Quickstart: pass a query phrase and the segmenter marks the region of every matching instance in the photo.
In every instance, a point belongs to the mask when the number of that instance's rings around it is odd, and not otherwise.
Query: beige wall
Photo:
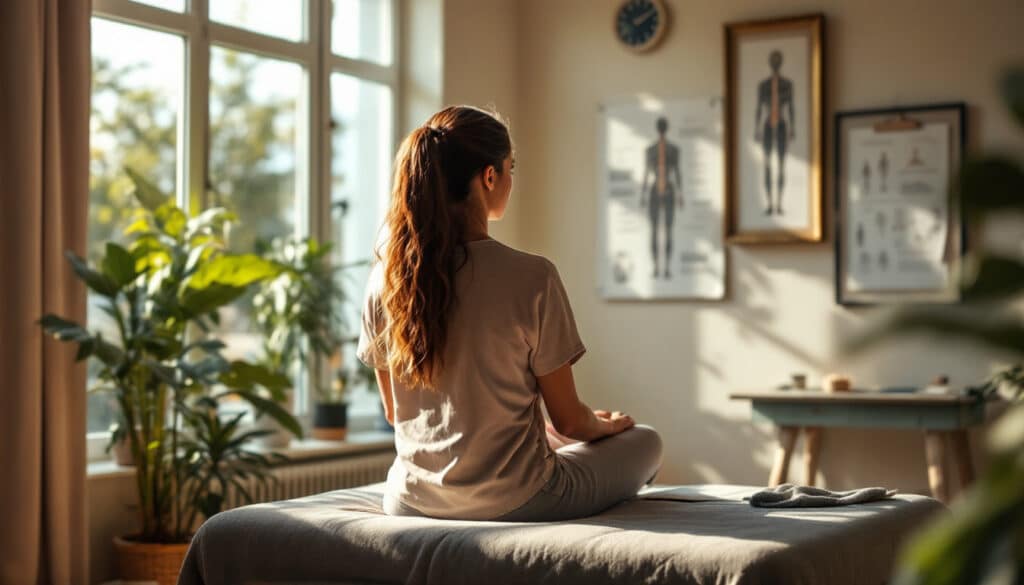
[[[730,390],[774,386],[795,371],[808,372],[813,379],[833,369],[848,372],[862,384],[914,384],[947,372],[960,385],[981,379],[990,367],[984,353],[925,339],[899,340],[855,360],[837,356],[837,343],[871,314],[845,309],[833,304],[833,245],[731,248],[729,260],[730,300],[718,303],[606,303],[595,293],[595,110],[602,99],[644,92],[662,96],[703,96],[723,91],[722,25],[726,22],[821,11],[827,16],[827,127],[833,111],[963,99],[968,103],[972,145],[1024,147],[998,100],[993,83],[1002,65],[1024,59],[1024,44],[1019,43],[1024,7],[1018,0],[848,0],[844,1],[754,0],[695,2],[667,0],[675,20],[663,45],[653,53],[636,56],[619,47],[611,34],[611,18],[618,0],[509,0],[518,10],[516,51],[515,69],[518,221],[515,243],[551,258],[561,270],[590,353],[575,368],[580,391],[592,406],[625,410],[662,431],[668,450],[661,480],[676,482],[714,481],[760,483],[766,480],[772,454],[768,429],[750,424],[748,406],[726,400]],[[915,432],[842,430],[825,433],[822,476],[827,485],[838,487],[882,483],[905,489],[921,489],[926,483],[921,436]],[[488,59],[486,51],[473,52],[468,69],[451,66],[467,52],[446,56],[446,86],[473,85]]]
[[[515,137],[522,125],[518,109],[518,50],[521,40],[517,23],[522,5],[515,0],[444,0],[444,85],[443,100],[445,104],[468,104],[495,109],[507,119]],[[491,225],[491,235],[505,242],[519,241],[520,207],[514,204],[509,206],[504,219]]]

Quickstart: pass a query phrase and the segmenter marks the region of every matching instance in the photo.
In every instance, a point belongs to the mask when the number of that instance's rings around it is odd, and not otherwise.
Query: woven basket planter
[[[154,581],[160,585],[175,585],[189,544],[165,544],[136,542],[120,537],[114,537],[114,543],[117,553],[120,576],[121,580]]]

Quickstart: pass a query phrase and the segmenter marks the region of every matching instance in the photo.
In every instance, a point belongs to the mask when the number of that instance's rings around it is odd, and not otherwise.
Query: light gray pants
[[[662,457],[662,441],[653,427],[638,425],[622,433],[593,442],[568,445],[557,450],[554,471],[551,478],[537,494],[520,507],[496,519],[500,521],[520,522],[555,521],[584,517],[596,514],[636,495],[639,489],[653,480],[661,465]]]
[[[640,488],[654,479],[662,461],[662,442],[656,431],[649,426],[637,425],[627,431],[593,442],[568,445],[557,450],[552,476],[537,494],[520,507],[494,520],[500,521],[525,522],[558,521],[594,515],[636,495]],[[390,515],[421,516],[419,512],[392,498],[384,497],[385,512]]]

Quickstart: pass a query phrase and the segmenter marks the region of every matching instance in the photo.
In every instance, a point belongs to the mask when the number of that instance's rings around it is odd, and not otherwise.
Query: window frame
[[[210,20],[208,0],[186,0],[184,12],[177,12],[129,0],[93,0],[92,16],[117,22],[181,36],[185,45],[184,84],[177,135],[176,201],[192,215],[208,207],[209,99],[211,46],[218,46],[299,64],[305,71],[305,81],[298,111],[305,144],[298,144],[296,174],[297,235],[324,239],[331,229],[332,133],[330,82],[332,73],[342,73],[389,87],[392,96],[390,152],[394,152],[399,138],[402,80],[401,23],[404,0],[381,0],[390,3],[391,23],[391,61],[388,65],[333,54],[331,41],[334,4],[332,0],[304,0],[303,40],[293,41]],[[294,411],[307,430],[312,422],[310,385],[307,381],[296,395]],[[103,457],[103,449],[109,440],[109,432],[87,432],[87,454],[90,461]],[[314,376],[327,383],[330,374],[319,360],[311,360],[303,370],[302,377]],[[372,428],[372,416],[356,417],[349,422],[352,428]]]

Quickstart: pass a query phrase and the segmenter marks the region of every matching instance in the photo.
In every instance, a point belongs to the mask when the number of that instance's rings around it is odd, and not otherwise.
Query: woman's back
[[[388,476],[388,494],[403,504],[429,516],[475,519],[495,518],[524,504],[551,476],[554,456],[547,439],[537,378],[577,360],[584,352],[566,295],[554,265],[542,257],[520,252],[490,238],[467,242],[468,261],[457,271],[455,281],[456,303],[451,311],[442,367],[432,389],[411,388],[392,375],[397,458]],[[376,265],[368,286],[359,357],[374,368],[387,369],[387,356],[381,344],[372,343],[385,328],[382,306],[383,264]]]

